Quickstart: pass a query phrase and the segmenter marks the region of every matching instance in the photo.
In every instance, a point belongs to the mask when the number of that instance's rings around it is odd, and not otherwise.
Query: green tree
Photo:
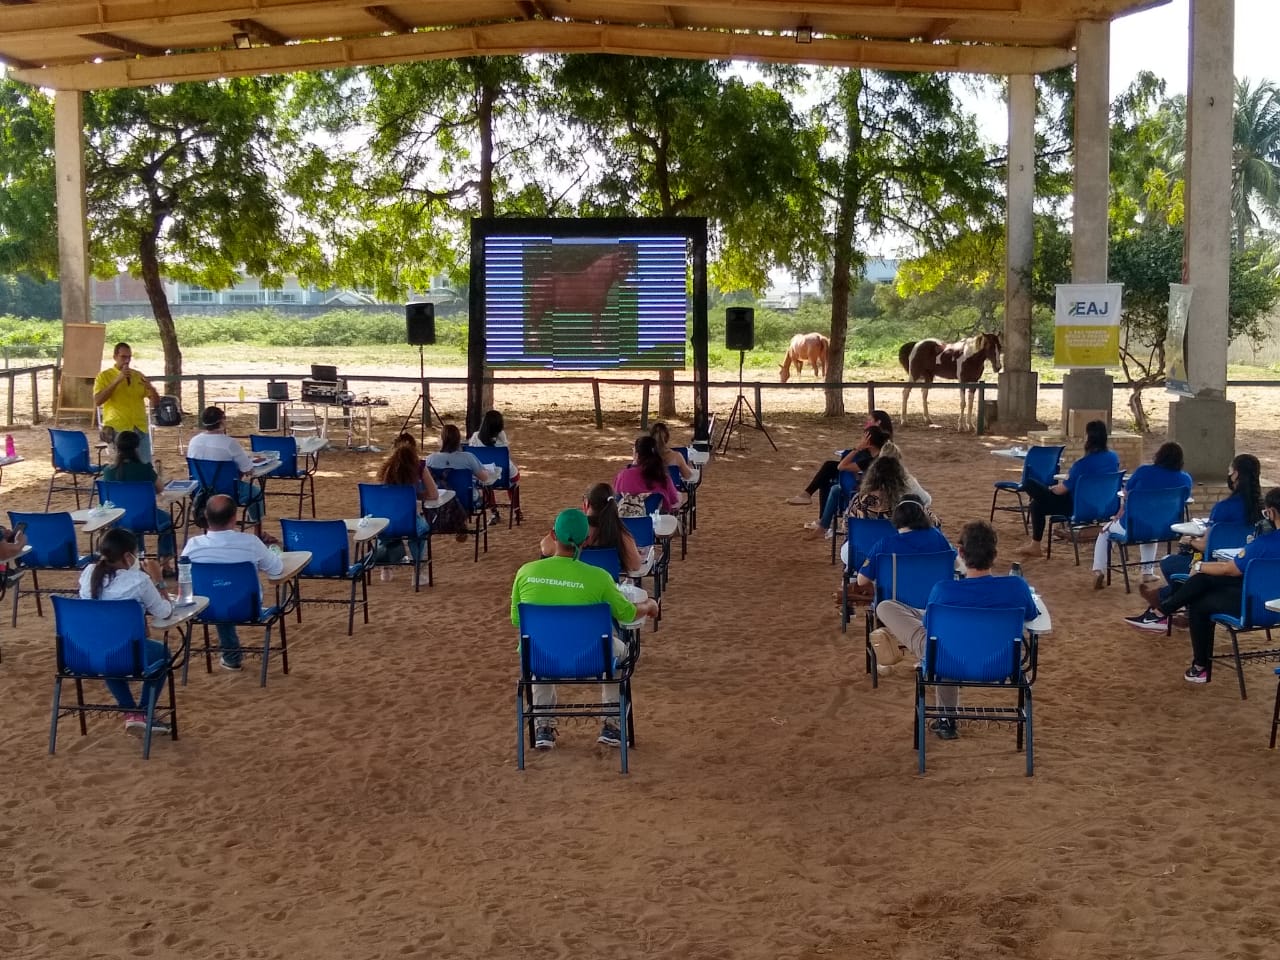
[[[1150,427],[1142,396],[1145,389],[1165,382],[1165,344],[1170,283],[1181,282],[1183,261],[1183,238],[1182,229],[1158,226],[1113,237],[1110,246],[1110,272],[1113,280],[1124,285],[1121,339],[1121,364],[1130,392],[1129,405],[1139,429],[1144,432]],[[1229,287],[1228,334],[1231,341],[1242,335],[1257,340],[1264,336],[1262,320],[1280,299],[1280,285],[1271,274],[1274,266],[1261,243],[1232,252]]]
[[[837,416],[844,414],[843,392],[836,385],[843,380],[850,291],[864,264],[866,244],[890,232],[905,235],[928,247],[937,248],[962,231],[992,217],[997,198],[986,151],[981,145],[973,118],[964,112],[946,75],[899,75],[852,69],[825,70],[816,74],[825,97],[815,110],[814,123],[828,145],[821,164],[832,269],[831,360],[827,370],[826,415]]]
[[[709,221],[712,248],[711,280],[722,288],[764,289],[773,266],[785,266],[803,273],[813,264],[820,242],[814,174],[820,145],[815,132],[802,124],[785,96],[775,86],[729,74],[727,63],[686,60],[578,55],[561,58],[552,83],[561,96],[560,115],[586,149],[574,165],[583,173],[580,210],[586,215],[705,216]],[[674,379],[670,370],[660,373],[659,415],[674,416]],[[773,74],[774,83],[786,88],[797,75],[784,71]],[[603,160],[588,166],[592,154]]]
[[[0,77],[0,275],[27,271],[42,277],[56,274],[58,258],[54,197],[55,187],[53,147],[53,101],[41,91],[5,77]]]

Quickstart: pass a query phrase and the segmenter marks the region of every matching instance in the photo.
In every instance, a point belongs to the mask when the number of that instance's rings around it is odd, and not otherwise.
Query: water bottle
[[[1019,578],[1024,577],[1020,563],[1015,562],[1011,564],[1010,571],[1010,576]]]
[[[178,561],[177,567],[178,571],[178,584],[179,588],[178,603],[183,606],[193,603],[192,569],[191,560],[186,557],[181,557]]]
[[[14,458],[16,455],[16,450],[14,440],[12,434],[7,434],[5,438],[5,454],[6,458]]]
[[[238,401],[243,402],[246,396],[244,387],[241,385],[238,391]]]

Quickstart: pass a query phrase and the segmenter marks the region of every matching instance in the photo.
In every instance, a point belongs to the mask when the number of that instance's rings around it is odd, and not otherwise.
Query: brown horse
[[[936,377],[957,380],[961,383],[976,383],[982,379],[989,360],[995,373],[1000,373],[1002,362],[1002,344],[998,334],[981,332],[963,340],[949,344],[933,339],[905,343],[900,347],[899,358],[911,381],[903,390],[902,422],[906,421],[908,400],[913,384],[920,383],[926,423],[932,423],[927,406],[928,386]],[[961,391],[960,431],[975,429],[973,407],[976,388]]]
[[[822,334],[814,332],[806,334],[796,334],[791,340],[780,370],[780,378],[783,383],[788,382],[793,364],[799,376],[803,374],[803,363],[808,360],[817,378],[824,377],[827,366],[830,339]]]
[[[568,272],[549,271],[533,280],[528,309],[528,328],[532,345],[540,347],[545,319],[549,313],[564,312],[584,313],[591,316],[593,343],[599,345],[601,337],[601,321],[610,290],[627,276],[635,267],[633,254],[626,250],[620,250],[600,257],[580,269]]]

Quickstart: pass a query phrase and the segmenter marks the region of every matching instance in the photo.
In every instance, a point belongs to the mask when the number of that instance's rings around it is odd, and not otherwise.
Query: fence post
[[[646,379],[643,384],[642,389],[641,429],[647,431],[649,424],[650,381]]]
[[[755,411],[756,428],[763,428],[762,415],[762,388],[758,380],[754,385]]]
[[[32,415],[32,426],[39,424],[38,378],[38,374],[36,370],[32,370],[31,375],[31,393]]]
[[[203,411],[206,407],[206,401],[205,378],[203,374],[197,376],[197,392],[198,408],[196,412],[197,419],[201,416]]]
[[[977,403],[978,407],[975,426],[975,433],[978,435],[985,433],[985,383],[979,382],[978,386]]]
[[[867,383],[868,411],[868,415],[876,409],[875,386],[874,380]]]
[[[7,424],[13,425],[15,421],[15,375],[11,373],[8,376],[7,411]]]
[[[431,428],[431,415],[430,384],[429,380],[423,378],[420,383],[422,404],[422,408],[420,420],[420,434]]]
[[[601,405],[599,381],[595,378],[592,378],[592,387],[594,403],[596,429],[603,430],[603,418]]]

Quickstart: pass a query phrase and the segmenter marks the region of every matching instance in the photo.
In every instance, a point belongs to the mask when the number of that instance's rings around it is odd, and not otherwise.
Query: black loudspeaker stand
[[[763,424],[755,410],[747,399],[743,390],[743,368],[745,351],[740,350],[739,377],[739,394],[725,423],[721,437],[716,447],[717,452],[722,454],[727,451],[733,432],[745,426],[758,430],[764,434],[774,451],[778,449],[771,436]],[[746,416],[747,411],[751,415],[749,421]]]
[[[422,403],[423,414],[419,426],[419,446],[423,445],[425,441],[425,430],[429,423],[433,414],[443,427],[444,421],[434,406],[430,399],[425,376],[424,349],[423,345],[419,343],[420,367],[420,391],[409,413],[402,424],[399,433],[404,433]]]

